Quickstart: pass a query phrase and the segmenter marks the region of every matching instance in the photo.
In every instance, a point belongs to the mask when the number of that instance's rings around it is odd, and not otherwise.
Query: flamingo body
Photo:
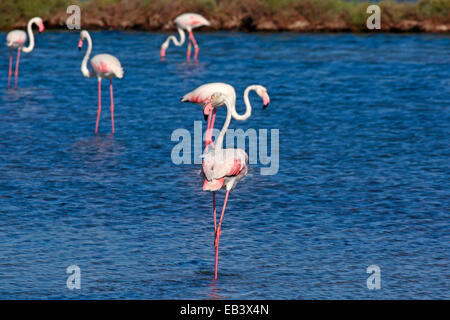
[[[248,171],[248,155],[244,150],[240,149],[223,149],[211,150],[203,155],[202,172],[205,179],[203,186],[203,191],[216,191],[225,188],[226,190],[230,190],[235,187],[240,180],[245,177]]]
[[[202,106],[208,102],[213,94],[219,92],[227,96],[232,103],[235,103],[236,99],[236,94],[235,90],[231,85],[224,83],[217,82],[215,83],[209,83],[199,86],[199,87],[183,96],[181,100],[183,102],[189,102],[198,104]]]
[[[7,34],[6,43],[7,46],[13,49],[21,48],[27,40],[27,35],[24,31],[20,30],[13,30]]]
[[[205,18],[202,15],[194,13],[185,13],[176,17],[174,21],[177,26],[184,29],[188,31],[202,26],[210,26],[210,22]]]
[[[115,57],[109,54],[98,54],[92,58],[90,62],[92,67],[94,71],[98,77],[111,79],[115,77],[121,79],[123,76],[123,69],[119,60]]]

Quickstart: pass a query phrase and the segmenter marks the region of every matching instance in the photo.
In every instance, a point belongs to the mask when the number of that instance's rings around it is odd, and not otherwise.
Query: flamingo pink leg
[[[99,78],[98,81],[98,106],[97,117],[96,124],[95,133],[98,133],[98,128],[99,122],[101,111],[101,78]]]
[[[192,32],[193,31],[189,31],[189,37],[194,46],[195,50],[194,56],[194,60],[197,60],[198,56],[199,48],[196,41],[194,36]]]
[[[13,53],[12,51],[14,50],[10,49],[9,67],[8,76],[8,87],[7,85],[8,89],[10,87],[12,72],[13,57]]]
[[[212,192],[213,196],[213,208],[214,226],[214,235],[215,237],[214,242],[214,246],[217,251],[216,244],[217,227],[216,212],[216,206],[215,195],[215,191]]]
[[[17,58],[16,62],[15,75],[15,88],[17,88],[18,78],[19,67],[20,59],[20,54],[21,50],[22,49],[18,48]]]
[[[218,257],[219,243],[221,231],[221,225],[222,223],[225,210],[228,199],[229,194],[229,190],[227,190],[221,215],[218,227],[216,231],[215,250],[215,275],[214,279],[217,280],[218,268]]]
[[[110,79],[110,87],[111,105],[111,109],[110,107],[111,112],[111,116],[112,130],[113,135],[115,131],[114,126],[114,109],[113,94],[113,90],[112,79]]]
[[[216,205],[215,196],[215,191],[211,192],[213,193],[213,207],[214,223],[214,228],[215,234],[217,230],[216,215],[216,207],[215,203]]]

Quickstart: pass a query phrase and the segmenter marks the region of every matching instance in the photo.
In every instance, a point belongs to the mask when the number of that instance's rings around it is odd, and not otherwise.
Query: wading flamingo
[[[227,94],[220,92],[213,93],[205,105],[204,110],[204,114],[211,118],[211,114],[219,107],[225,105],[227,109],[227,116],[224,124],[217,139],[216,148],[209,150],[207,144],[203,155],[202,174],[204,178],[203,191],[213,191],[213,208],[215,239],[214,243],[215,249],[215,268],[214,279],[217,280],[218,266],[218,257],[219,243],[223,218],[230,190],[234,188],[241,179],[247,174],[248,168],[248,156],[244,150],[231,148],[223,149],[223,139],[233,116],[237,120],[245,120],[250,117],[252,108],[248,98],[248,94],[250,90],[254,90],[259,96],[263,98],[265,108],[271,100],[265,87],[258,85],[252,85],[247,88],[244,97],[246,107],[246,111],[244,115],[237,114],[235,106],[235,94],[234,89],[228,92],[230,97]],[[218,226],[217,224],[215,201],[215,192],[223,188],[227,190]],[[221,88],[228,88],[225,85]]]
[[[15,88],[17,88],[20,57],[20,51],[27,53],[31,52],[34,48],[35,43],[32,29],[32,25],[35,24],[39,27],[39,32],[42,32],[45,28],[42,19],[39,17],[35,17],[30,19],[27,26],[27,30],[29,38],[29,44],[27,47],[23,47],[27,39],[27,35],[24,31],[20,30],[13,30],[7,34],[7,41],[6,45],[10,48],[9,69],[8,74],[8,87],[10,87],[11,78],[12,74],[13,54],[13,49],[17,49],[17,55],[15,71]]]
[[[188,31],[189,41],[188,39],[187,59],[189,62],[191,54],[191,41],[195,49],[194,59],[197,60],[199,48],[193,34],[192,29],[197,28],[203,26],[210,26],[210,22],[202,16],[198,14],[192,13],[185,13],[176,17],[174,21],[177,27],[180,36],[180,40],[177,40],[175,36],[171,35],[165,41],[161,46],[160,54],[162,61],[165,56],[165,52],[169,46],[171,40],[175,46],[181,46],[185,41],[185,35],[184,30]]]
[[[234,87],[225,83],[207,83],[184,95],[181,101],[195,103],[201,105],[203,108],[204,116],[205,120],[208,120],[205,138],[205,149],[211,144],[214,147],[212,140],[212,133],[214,126],[216,111],[215,107],[211,116],[211,105],[209,101],[213,93],[221,93],[225,95],[230,102],[232,107],[231,114],[234,119],[242,121],[247,119],[251,114],[251,106],[249,100],[249,95],[250,91],[254,91],[263,99],[263,109],[265,109],[270,102],[270,99],[266,89],[262,86],[258,85],[251,85],[246,88],[243,96],[246,107],[246,111],[243,115],[239,115],[236,110],[236,93]],[[217,107],[225,105],[224,104],[217,106]]]
[[[83,42],[86,38],[88,45],[86,52],[81,65],[81,71],[84,76],[88,78],[96,76],[98,80],[98,107],[95,133],[98,133],[98,128],[101,111],[101,82],[102,78],[106,78],[110,80],[110,87],[111,107],[110,105],[111,115],[112,133],[114,134],[115,131],[114,126],[114,113],[113,90],[112,79],[115,77],[121,79],[124,72],[118,59],[110,54],[97,54],[90,60],[93,70],[88,70],[87,66],[87,62],[90,56],[92,49],[92,40],[89,34],[85,29],[80,34],[80,39],[78,44],[78,48],[81,49],[83,45]]]

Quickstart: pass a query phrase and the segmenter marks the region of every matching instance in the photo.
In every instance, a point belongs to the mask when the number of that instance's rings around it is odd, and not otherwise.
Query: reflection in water
[[[209,288],[208,298],[213,300],[226,299],[227,297],[221,294],[220,293],[219,289],[217,286],[217,281],[213,280],[208,286]]]
[[[54,97],[52,93],[44,88],[34,87],[20,87],[16,88],[6,88],[3,93],[2,98],[2,102],[15,102],[22,98],[24,99],[36,97],[40,99],[38,100],[50,99]]]
[[[75,155],[79,154],[82,155],[88,155],[93,156],[92,160],[96,161],[102,159],[115,158],[120,155],[124,153],[125,147],[115,138],[113,134],[109,134],[105,135],[94,135],[90,137],[80,139],[73,144],[70,151]]]
[[[181,78],[190,78],[200,76],[204,73],[206,68],[208,64],[200,61],[184,61],[184,62],[177,64],[176,65],[176,71]]]
[[[126,149],[111,133],[107,135],[95,135],[91,137],[83,138],[74,143],[68,152],[75,163],[74,165],[77,169],[77,175],[84,176],[86,181],[109,181],[112,177],[120,178],[121,174],[121,170],[124,166],[121,156],[125,153]]]

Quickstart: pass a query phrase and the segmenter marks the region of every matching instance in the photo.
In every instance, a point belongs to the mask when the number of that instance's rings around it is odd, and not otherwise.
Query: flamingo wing
[[[244,171],[245,171],[248,165],[248,156],[243,149],[227,149],[218,151],[221,153],[216,154],[214,149],[205,155],[202,166],[202,171],[205,177],[205,180],[203,190],[208,190],[215,191],[220,189],[223,185],[225,178],[238,176]]]
[[[27,35],[24,31],[20,30],[13,30],[7,34],[7,38],[6,39],[8,48],[9,47],[16,47],[21,46],[25,43],[27,39]]]
[[[119,60],[115,57],[111,55],[107,54],[101,54],[94,56],[91,60],[91,64],[96,73],[104,74],[105,76],[114,75],[119,79],[123,77],[123,69],[121,65]]]
[[[188,102],[195,103],[201,105],[205,104],[210,98],[211,94],[210,96],[207,92],[201,90],[197,89],[183,96],[183,99],[182,97],[181,102]]]
[[[234,88],[230,85],[225,83],[221,83],[208,83],[201,86],[183,96],[181,100],[183,102],[190,102],[202,105],[206,103],[210,98],[212,94],[219,92],[227,96],[230,101],[235,102],[236,100],[236,94]]]
[[[190,29],[197,28],[203,26],[210,26],[210,22],[205,18],[202,15],[194,13],[184,13],[176,18],[174,21],[179,27],[186,29]]]

